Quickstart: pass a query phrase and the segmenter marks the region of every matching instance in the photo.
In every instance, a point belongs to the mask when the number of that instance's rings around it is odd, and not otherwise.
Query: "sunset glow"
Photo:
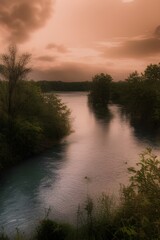
[[[131,2],[135,1],[133,0],[123,0],[124,3]]]
[[[77,81],[90,80],[93,75],[98,72],[107,72],[112,75],[115,80],[124,79],[132,71],[137,70],[142,72],[148,63],[159,63],[160,41],[160,30],[159,32],[160,19],[159,12],[160,4],[160,0],[103,0],[99,1],[95,0],[82,0],[78,1],[72,0],[35,0],[31,1],[23,0],[2,0],[0,3],[0,26],[1,34],[0,38],[1,52],[11,42],[18,44],[21,49],[26,50],[32,53],[32,57],[33,73],[31,77],[36,80],[46,79],[47,80]],[[78,77],[72,76],[76,72]]]

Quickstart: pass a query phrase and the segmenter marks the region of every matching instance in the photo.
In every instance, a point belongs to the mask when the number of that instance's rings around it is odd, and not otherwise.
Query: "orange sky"
[[[111,74],[115,80],[125,79],[129,73],[135,70],[143,71],[147,64],[160,62],[159,56],[160,52],[160,0],[31,0],[0,0],[0,41],[1,51],[2,53],[10,42],[14,42],[24,51],[32,52],[32,62],[33,72],[31,77],[35,80],[50,80],[77,81],[90,80],[95,73],[103,72]]]

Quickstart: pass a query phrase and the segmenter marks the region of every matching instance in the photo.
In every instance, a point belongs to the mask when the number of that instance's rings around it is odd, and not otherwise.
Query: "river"
[[[131,126],[129,121],[125,115],[121,113],[121,109],[119,105],[110,104],[108,113],[103,116],[92,111],[87,104],[87,93],[74,93],[58,93],[59,97],[64,101],[71,110],[73,133],[52,149],[46,152],[42,155],[24,162],[8,171],[1,179],[0,186],[0,226],[3,226],[6,231],[11,233],[17,227],[26,232],[30,231],[37,221],[44,217],[49,208],[51,209],[50,216],[59,220],[74,222],[78,205],[84,203],[87,193],[96,199],[103,191],[107,194],[113,194],[117,196],[119,192],[120,184],[128,184],[128,178],[127,167],[135,165],[139,158],[138,154],[144,151],[146,147],[150,146],[154,149],[155,153],[160,155],[160,137],[142,131]]]

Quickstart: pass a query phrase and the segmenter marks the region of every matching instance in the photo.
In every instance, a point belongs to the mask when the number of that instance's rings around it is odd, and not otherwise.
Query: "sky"
[[[115,81],[120,80],[124,80],[131,72],[136,71],[143,72],[146,66],[151,63],[160,63],[160,0],[31,0],[0,0],[0,53],[5,52],[9,44],[16,43],[21,52],[28,52],[32,54],[31,66],[33,70],[30,78],[37,80],[77,81],[90,81],[94,75],[102,72],[110,74]]]

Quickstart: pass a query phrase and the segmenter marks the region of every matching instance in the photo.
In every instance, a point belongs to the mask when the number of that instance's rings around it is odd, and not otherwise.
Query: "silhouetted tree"
[[[152,81],[150,82],[160,81],[160,63],[158,64],[152,64],[148,65],[144,72],[144,76],[145,80]]]
[[[1,55],[0,74],[2,79],[8,81],[8,105],[7,109],[8,113],[8,117],[14,116],[13,115],[13,101],[15,89],[18,82],[25,79],[28,74],[31,70],[31,68],[27,66],[30,61],[30,59],[31,55],[27,53],[19,55],[17,49],[18,48],[14,45],[10,45],[7,53]]]
[[[110,95],[110,84],[112,80],[112,77],[108,74],[100,73],[102,74],[96,75],[94,76],[92,80],[91,90],[89,94],[89,98],[90,102],[94,105],[101,106],[106,106],[108,104]]]
[[[142,76],[140,75],[139,74],[136,70],[135,72],[131,73],[126,80],[128,83],[136,83],[142,81]]]
[[[139,124],[148,127],[153,128],[160,126],[160,64],[156,65],[157,64],[150,64],[145,69],[144,73],[140,74],[136,72],[131,73],[125,81],[121,82],[112,83],[112,88],[111,101],[122,104],[129,115],[133,124]]]
[[[31,81],[24,81],[31,70],[28,66],[30,59],[30,54],[18,54],[17,48],[14,46],[10,46],[7,53],[1,56],[0,74],[3,79],[0,83],[0,171],[8,166],[33,155],[52,145],[56,141],[70,133],[70,111],[56,96],[51,94],[47,95],[42,94],[40,88],[36,86],[36,84]]]

